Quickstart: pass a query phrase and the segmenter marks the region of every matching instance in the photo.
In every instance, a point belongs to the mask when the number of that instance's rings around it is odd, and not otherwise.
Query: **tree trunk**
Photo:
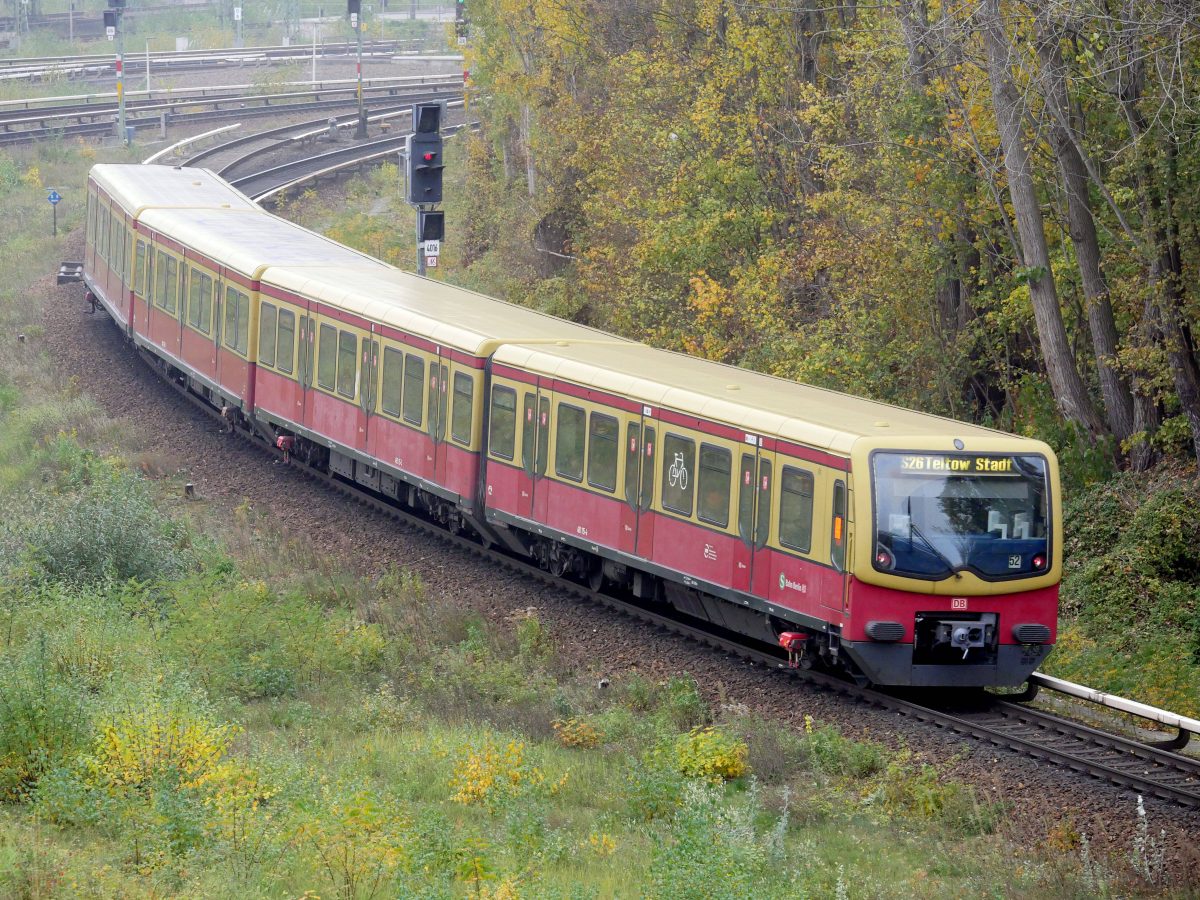
[[[1042,355],[1053,394],[1060,409],[1066,418],[1083,426],[1092,437],[1103,435],[1105,428],[1091,401],[1076,365],[1063,321],[1049,260],[1042,215],[1036,195],[1027,140],[1023,130],[1024,108],[1019,98],[1010,63],[1010,45],[1000,17],[1000,0],[984,0],[977,13],[986,47],[994,113],[1003,150],[1009,190],[1013,206]]]
[[[1066,71],[1057,35],[1039,22],[1039,52],[1043,65],[1044,96],[1051,113],[1050,140],[1062,176],[1068,209],[1068,225],[1082,281],[1088,323],[1096,358],[1096,364],[1110,430],[1120,442],[1135,434],[1132,392],[1116,366],[1119,339],[1106,281],[1101,268],[1101,258],[1096,229],[1090,205],[1088,172],[1071,133],[1073,125],[1066,83]]]

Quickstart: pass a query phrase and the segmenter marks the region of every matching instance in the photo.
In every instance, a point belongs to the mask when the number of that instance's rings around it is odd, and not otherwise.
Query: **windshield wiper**
[[[911,515],[909,525],[911,533],[917,535],[929,550],[937,559],[943,563],[948,573],[952,573],[957,577],[961,577],[961,573],[956,571],[954,566],[949,559],[938,550],[934,545],[911,520]]]

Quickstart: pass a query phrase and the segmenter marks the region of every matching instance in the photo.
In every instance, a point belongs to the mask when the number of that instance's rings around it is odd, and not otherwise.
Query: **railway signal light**
[[[407,143],[408,202],[419,205],[440,203],[442,199],[443,145],[440,129],[442,105],[435,103],[413,105],[413,134],[409,136]]]

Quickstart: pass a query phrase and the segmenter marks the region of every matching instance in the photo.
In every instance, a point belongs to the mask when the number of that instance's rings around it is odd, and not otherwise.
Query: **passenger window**
[[[275,366],[278,316],[276,307],[271,304],[263,302],[260,307],[260,341],[258,351],[258,362],[263,365]]]
[[[97,251],[102,258],[107,262],[108,256],[108,227],[109,215],[106,207],[102,206],[99,208],[97,228]]]
[[[166,293],[164,308],[175,317],[178,309],[177,298],[179,275],[179,263],[174,257],[166,257],[165,275]]]
[[[432,360],[429,365],[428,422],[431,436],[436,440],[444,438],[446,430],[447,394],[447,367]]]
[[[293,370],[293,365],[295,334],[295,314],[289,310],[279,309],[278,315],[277,359],[276,366],[278,371],[290,375]]]
[[[582,481],[584,465],[585,433],[585,410],[566,404],[560,403],[558,407],[558,417],[556,439],[555,470],[558,475],[577,481]]]
[[[544,475],[547,466],[548,456],[548,448],[550,425],[550,399],[541,396],[539,400],[537,450],[536,464],[535,468],[538,475]]]
[[[454,440],[465,445],[469,445],[471,440],[473,411],[473,394],[474,382],[470,375],[463,373],[456,373],[454,377],[454,396],[452,412],[451,435]]]
[[[831,562],[838,571],[844,570],[845,552],[846,510],[847,500],[845,483],[837,480],[834,487],[833,498],[833,514],[831,544]]]
[[[381,395],[381,408],[385,413],[394,417],[399,417],[401,410],[401,403],[403,379],[403,352],[389,347],[384,347],[384,356]]]
[[[211,309],[211,278],[192,268],[188,305],[188,323],[194,328],[206,334],[210,331]]]
[[[405,368],[403,402],[403,419],[415,425],[420,426],[422,422],[423,392],[424,383],[423,362],[420,357],[414,354],[407,354],[405,358]]]
[[[510,388],[499,386],[493,386],[490,416],[489,449],[492,454],[512,461],[515,451],[516,411],[516,392]]]
[[[239,292],[231,286],[227,286],[225,295],[224,328],[223,341],[226,346],[236,350],[238,342],[237,330],[239,318],[238,314],[239,298]]]
[[[136,275],[135,286],[135,292],[138,296],[145,297],[146,287],[146,246],[144,242],[138,240],[137,244],[135,258]]]
[[[326,324],[321,324],[319,330],[317,381],[319,387],[331,391],[335,390],[337,357],[337,328]]]
[[[808,472],[785,465],[782,471],[779,529],[779,540],[781,545],[797,551],[807,553],[811,548],[811,535],[814,483],[813,475]]]
[[[588,454],[588,484],[610,492],[616,489],[619,428],[618,420],[611,416],[592,412],[590,416]]]
[[[695,442],[691,440],[670,433],[665,436],[663,459],[662,503],[665,508],[685,516],[691,516],[693,507],[693,499],[695,488]]]
[[[536,429],[536,394],[526,392],[524,396],[523,407],[522,462],[523,466],[531,473],[534,469],[534,464]]]
[[[699,497],[698,516],[701,520],[723,528],[728,525],[730,482],[732,458],[729,450],[702,443],[700,451],[699,466]]]
[[[630,423],[627,429],[625,456],[625,473],[624,484],[626,501],[636,506],[638,499],[638,482],[640,454],[640,424]]]
[[[649,508],[653,500],[653,481],[654,469],[655,439],[656,433],[654,428],[648,427],[644,431],[642,458],[641,475],[640,508],[644,510]]]
[[[95,245],[95,196],[89,191],[87,202],[87,218],[86,233],[87,243]]]
[[[167,290],[166,286],[167,272],[166,262],[167,258],[164,252],[158,250],[157,259],[157,265],[155,271],[154,303],[160,307],[165,308]]]
[[[249,297],[245,294],[238,292],[237,334],[236,349],[243,356],[247,355],[248,349],[249,319]]]
[[[754,512],[754,502],[757,485],[755,475],[755,456],[748,454],[742,454],[741,459],[739,478],[738,530],[741,540],[748,542],[753,542]]]
[[[338,338],[337,381],[337,390],[342,396],[353,399],[356,393],[358,338],[353,332],[341,331]]]
[[[769,538],[771,515],[771,477],[772,463],[767,460],[760,460],[759,467],[757,510],[757,519],[754,540],[755,546],[760,549],[765,546]]]
[[[122,259],[121,246],[121,222],[119,216],[114,212],[110,219],[109,250],[111,268],[118,276],[122,275],[120,271]]]
[[[213,293],[213,282],[210,276],[202,274],[198,276],[201,284],[200,301],[200,330],[206,335],[211,332]]]

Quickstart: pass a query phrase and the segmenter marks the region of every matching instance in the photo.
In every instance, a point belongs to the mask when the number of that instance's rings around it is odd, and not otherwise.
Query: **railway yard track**
[[[330,111],[355,105],[357,101],[357,87],[353,81],[347,81],[336,87],[325,87],[274,94],[247,93],[248,85],[223,93],[176,97],[168,101],[129,102],[127,125],[137,130],[157,127],[164,112],[173,126],[247,118]],[[55,109],[34,113],[25,110],[9,115],[0,110],[0,146],[33,142],[47,138],[96,136],[111,133],[115,105],[92,105],[75,109]],[[364,104],[372,108],[394,102],[401,91],[409,93],[415,85],[430,90],[461,91],[461,75],[429,75],[377,79],[364,83]]]

